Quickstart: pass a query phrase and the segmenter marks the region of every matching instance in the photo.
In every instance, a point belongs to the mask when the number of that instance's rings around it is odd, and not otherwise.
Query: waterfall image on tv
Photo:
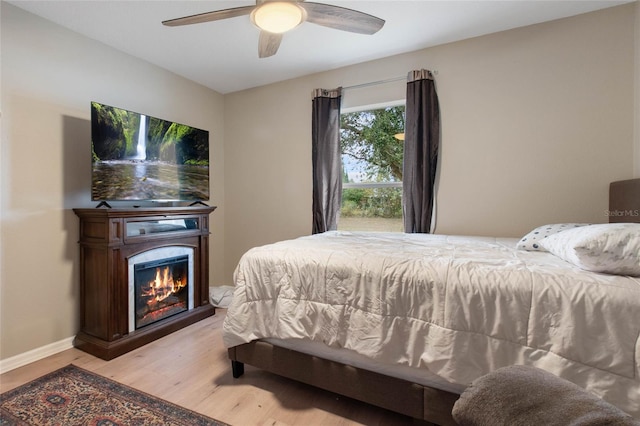
[[[209,199],[209,132],[189,126],[148,116],[95,102],[91,102],[92,159],[92,201],[142,200],[167,201],[204,201]]]

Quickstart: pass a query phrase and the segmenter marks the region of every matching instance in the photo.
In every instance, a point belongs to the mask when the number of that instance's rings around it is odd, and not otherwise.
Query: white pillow
[[[539,244],[541,240],[549,236],[566,230],[589,225],[585,223],[561,223],[559,224],[550,224],[541,226],[534,229],[524,236],[517,244],[517,249],[531,251],[548,251]]]
[[[540,245],[553,254],[581,268],[589,271],[623,275],[640,276],[640,223],[613,223],[592,225],[571,229],[551,235],[541,241]]]

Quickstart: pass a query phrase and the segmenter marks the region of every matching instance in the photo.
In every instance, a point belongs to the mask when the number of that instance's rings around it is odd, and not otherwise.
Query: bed
[[[455,424],[450,414],[454,403],[469,383],[484,374],[509,365],[530,365],[547,370],[591,391],[634,416],[640,416],[640,179],[612,183],[610,189],[609,224],[550,224],[535,229],[520,239],[419,234],[328,232],[250,249],[241,259],[235,273],[236,288],[223,325],[223,337],[236,379],[242,375],[246,364],[439,425]]]

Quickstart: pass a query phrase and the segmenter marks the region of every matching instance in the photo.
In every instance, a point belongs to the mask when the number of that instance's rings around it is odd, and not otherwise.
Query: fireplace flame
[[[156,270],[156,275],[154,280],[148,283],[148,286],[144,289],[142,289],[142,295],[150,298],[148,304],[162,301],[176,293],[181,289],[187,286],[186,279],[175,279],[173,278],[170,267],[158,267]]]

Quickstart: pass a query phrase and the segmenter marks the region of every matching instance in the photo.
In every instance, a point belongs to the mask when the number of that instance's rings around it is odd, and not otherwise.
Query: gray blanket
[[[538,368],[523,366],[511,366],[494,371],[474,381],[463,393],[454,406],[452,413],[454,420],[461,426],[497,426],[501,425],[518,426],[537,426],[541,425],[552,426],[592,426],[601,425],[640,426],[640,422],[614,406],[574,384]]]

